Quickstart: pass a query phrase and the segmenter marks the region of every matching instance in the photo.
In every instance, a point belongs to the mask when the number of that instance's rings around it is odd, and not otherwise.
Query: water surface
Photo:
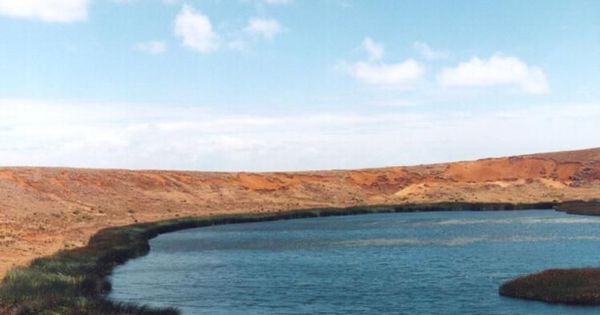
[[[117,268],[112,276],[113,290],[109,298],[119,301],[141,303],[156,306],[177,306],[185,314],[374,314],[378,313],[409,314],[598,314],[600,308],[559,306],[500,297],[497,292],[499,285],[507,279],[553,267],[573,267],[600,266],[600,217],[574,216],[547,210],[507,212],[442,212],[379,214],[306,219],[218,226],[186,230],[162,235],[150,241],[151,253]]]

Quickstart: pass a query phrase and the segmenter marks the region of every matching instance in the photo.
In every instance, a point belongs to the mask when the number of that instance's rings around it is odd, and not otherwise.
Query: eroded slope
[[[340,207],[368,204],[391,204],[456,201],[469,202],[504,202],[523,203],[594,199],[600,197],[600,149],[587,150],[491,159],[443,164],[374,169],[306,172],[238,173],[108,170],[52,168],[0,168],[0,276],[13,265],[25,263],[35,257],[49,254],[59,249],[84,245],[92,234],[104,227],[185,216],[245,212],[265,212],[329,206]]]

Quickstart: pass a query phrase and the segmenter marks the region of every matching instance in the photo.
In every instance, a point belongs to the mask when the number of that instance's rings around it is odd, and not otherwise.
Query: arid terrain
[[[471,202],[500,202],[521,203],[600,199],[600,149],[585,150],[490,159],[455,163],[372,169],[299,172],[245,173],[107,170],[56,168],[0,168],[0,279],[11,266],[27,264],[33,258],[53,253],[59,249],[83,246],[91,235],[104,227],[187,216],[250,212],[267,212],[328,206],[337,207],[372,204],[397,204],[454,201]]]

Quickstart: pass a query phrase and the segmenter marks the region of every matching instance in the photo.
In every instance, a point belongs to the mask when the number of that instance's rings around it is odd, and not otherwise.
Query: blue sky
[[[433,162],[598,146],[600,122],[600,1],[443,1],[267,0],[32,0],[24,1],[0,0],[0,165],[28,165],[219,170],[277,170],[368,167]]]

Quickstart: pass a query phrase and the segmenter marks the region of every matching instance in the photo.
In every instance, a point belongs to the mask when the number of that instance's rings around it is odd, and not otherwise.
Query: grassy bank
[[[551,269],[542,272],[521,277],[506,282],[499,288],[499,293],[504,296],[541,301],[549,303],[555,303],[575,305],[600,305],[600,268],[587,268],[583,269]]]
[[[600,268],[586,268],[584,269],[552,269],[529,275],[526,275],[503,283],[499,289],[499,294],[504,296],[525,299],[542,301],[550,303],[556,303],[578,305],[600,305]],[[556,209],[570,214],[587,215],[600,215],[600,201],[575,201],[567,202],[557,205]]]
[[[275,213],[183,218],[153,223],[146,223],[120,227],[108,228],[100,231],[90,239],[87,247],[61,251],[52,256],[35,259],[29,266],[11,269],[0,286],[0,314],[82,314],[178,314],[177,309],[152,309],[144,306],[117,304],[105,299],[112,286],[106,278],[116,266],[130,259],[147,254],[149,250],[148,240],[160,234],[184,229],[214,225],[328,216],[394,212],[511,210],[530,209],[550,209],[555,205],[551,203],[529,204],[485,203],[440,203],[436,204],[420,204],[393,206],[369,206],[338,209],[334,208],[302,210]]]
[[[571,214],[587,215],[596,216],[600,216],[600,200],[593,201],[573,201],[562,203],[555,208],[559,211],[562,211]]]

